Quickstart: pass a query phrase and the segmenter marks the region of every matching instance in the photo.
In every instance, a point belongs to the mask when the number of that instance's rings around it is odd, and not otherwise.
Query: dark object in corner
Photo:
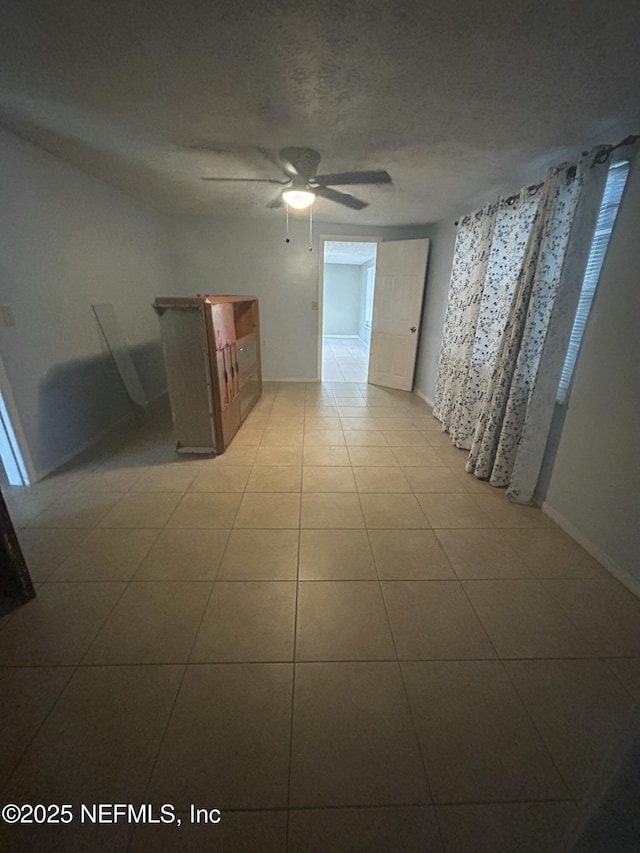
[[[0,615],[11,610],[35,597],[35,591],[4,498],[0,492]]]

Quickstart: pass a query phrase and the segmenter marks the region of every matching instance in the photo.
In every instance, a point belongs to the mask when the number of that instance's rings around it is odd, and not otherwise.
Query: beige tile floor
[[[465,454],[452,448],[425,404],[416,397],[359,383],[266,385],[265,393],[226,454],[219,458],[181,457],[172,451],[168,411],[160,405],[143,426],[126,428],[42,483],[25,490],[5,490],[39,597],[0,621],[0,730],[3,746],[0,780],[3,801],[58,803],[128,802],[173,803],[184,819],[181,826],[0,827],[0,848],[9,850],[194,851],[439,851],[443,853],[553,853],[611,744],[622,731],[640,691],[640,603],[537,509],[509,505],[502,493],[464,473]],[[190,804],[224,811],[220,826],[189,826],[185,812]]]
[[[366,382],[369,357],[369,349],[358,337],[347,338],[325,335],[322,342],[322,372],[324,382]]]

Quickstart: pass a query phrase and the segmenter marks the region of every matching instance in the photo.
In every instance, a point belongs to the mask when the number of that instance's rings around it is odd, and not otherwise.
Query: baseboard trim
[[[307,383],[314,383],[319,381],[317,377],[308,378],[292,377],[263,377],[263,382],[276,382]]]
[[[541,510],[580,545],[630,591],[640,599],[640,580],[634,578],[623,568],[596,545],[576,527],[552,507],[548,502],[544,501],[541,506]]]
[[[433,400],[429,398],[419,389],[415,388],[414,393],[431,407],[433,408],[434,404]]]
[[[322,339],[329,337],[333,338],[346,339],[359,339],[359,335],[350,335],[330,334],[324,334]]]

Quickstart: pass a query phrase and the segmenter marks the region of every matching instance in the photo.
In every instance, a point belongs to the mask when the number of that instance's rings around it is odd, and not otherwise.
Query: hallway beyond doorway
[[[321,238],[322,259],[320,280],[319,357],[321,371],[318,376],[325,382],[367,382],[368,373],[377,247],[376,238],[339,239]]]
[[[323,347],[322,372],[323,380],[329,382],[366,382],[368,369],[369,349],[359,337],[342,337],[326,335],[323,338]]]

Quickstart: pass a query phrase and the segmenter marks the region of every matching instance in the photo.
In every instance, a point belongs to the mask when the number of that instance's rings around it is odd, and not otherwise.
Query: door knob
[[[416,327],[414,326],[413,325],[410,329],[411,332],[414,333],[416,332]]]

